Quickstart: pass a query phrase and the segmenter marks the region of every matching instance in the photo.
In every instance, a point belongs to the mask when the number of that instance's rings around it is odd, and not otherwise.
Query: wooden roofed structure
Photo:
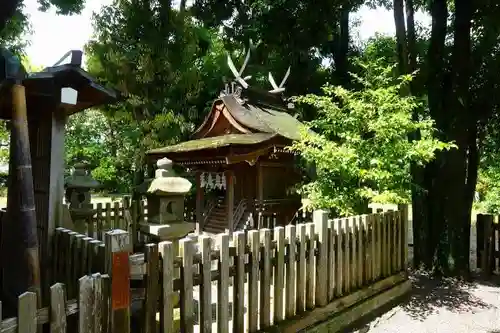
[[[101,85],[81,68],[82,51],[70,51],[53,66],[36,73],[26,73],[16,58],[4,50],[0,57],[0,119],[9,120],[11,130],[7,211],[2,218],[1,244],[2,250],[1,262],[2,272],[2,300],[8,310],[14,311],[17,307],[17,296],[39,284],[48,286],[51,278],[49,268],[52,254],[49,244],[57,225],[62,219],[62,203],[64,192],[64,136],[66,120],[69,115],[98,105],[114,102],[119,97],[116,91],[108,89]],[[27,247],[33,249],[32,255],[37,257],[24,262]],[[42,289],[43,299],[47,299],[46,290]],[[37,268],[41,273],[32,270]]]
[[[286,224],[291,222],[301,205],[299,196],[290,194],[286,191],[300,180],[300,176],[295,167],[294,155],[287,147],[300,138],[300,132],[303,126],[290,112],[293,111],[281,94],[275,94],[250,87],[244,89],[240,85],[230,91],[225,91],[215,100],[209,113],[193,135],[192,140],[168,147],[151,150],[147,153],[152,160],[166,157],[196,173],[196,215],[198,231],[216,233],[226,230],[231,231],[253,226],[248,225],[253,220],[256,226],[259,216],[275,214],[278,224]],[[215,196],[209,192],[217,192]]]

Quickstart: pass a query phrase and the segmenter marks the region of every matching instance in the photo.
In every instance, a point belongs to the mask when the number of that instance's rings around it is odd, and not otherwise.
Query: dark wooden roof
[[[73,64],[72,63],[45,68],[42,72],[33,73],[28,75],[22,80],[22,84],[25,86],[28,115],[33,117],[62,108],[68,115],[79,112],[91,107],[114,102],[119,98],[118,92],[107,88],[97,83],[93,77],[80,67],[80,63]],[[10,82],[6,80],[0,88],[0,119],[11,119],[11,95]],[[66,87],[73,88],[78,92],[77,102],[76,105],[65,104],[61,102],[61,89]]]
[[[300,134],[303,124],[292,115],[286,105],[284,100],[277,96],[253,89],[247,89],[244,93],[223,95],[214,102],[211,110],[203,122],[193,134],[193,140],[162,148],[150,150],[147,154],[154,158],[167,157],[176,160],[185,159],[190,155],[196,154],[196,159],[204,159],[210,156],[220,156],[223,151],[227,154],[238,154],[237,150],[260,149],[263,154],[262,147],[270,147],[275,144],[285,146],[295,140],[300,139]]]

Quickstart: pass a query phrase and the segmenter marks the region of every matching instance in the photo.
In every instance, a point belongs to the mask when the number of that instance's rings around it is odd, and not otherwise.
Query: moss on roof
[[[276,134],[292,140],[300,140],[300,130],[304,125],[292,115],[280,108],[273,108],[269,106],[260,105],[257,103],[248,102],[242,105],[237,102],[233,95],[229,95],[221,98],[232,116],[239,122],[248,127],[256,131]]]
[[[248,145],[257,144],[268,140],[274,137],[276,134],[268,133],[254,133],[250,134],[231,134],[219,136],[198,139],[184,142],[171,146],[151,150],[147,152],[148,155],[188,152],[200,150],[215,149],[228,146],[237,145]]]

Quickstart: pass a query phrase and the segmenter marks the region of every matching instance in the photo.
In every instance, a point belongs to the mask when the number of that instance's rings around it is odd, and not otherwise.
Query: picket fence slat
[[[334,298],[335,290],[335,273],[336,275],[335,268],[335,237],[336,236],[335,229],[335,220],[329,220],[328,223],[328,268],[327,266],[328,271],[327,276],[328,274],[328,301],[330,301]]]
[[[274,273],[274,294],[273,301],[274,303],[273,324],[276,324],[284,320],[284,296],[283,292],[284,288],[284,279],[285,239],[285,231],[283,227],[276,227],[274,230],[274,236],[277,246],[275,252],[275,257],[276,263]]]
[[[297,298],[297,313],[301,313],[305,311],[306,307],[305,295],[306,291],[306,270],[307,266],[306,259],[306,248],[307,244],[306,229],[306,224],[299,224],[297,227],[298,231],[298,235],[299,243],[298,250],[297,277],[297,286],[296,290]]]
[[[58,283],[50,287],[50,307],[51,311],[50,315],[51,319],[50,327],[51,333],[66,333],[67,329],[66,312],[66,295],[64,285],[60,283]]]
[[[259,292],[258,288],[259,274],[259,261],[260,247],[259,230],[252,230],[248,232],[248,244],[250,249],[249,262],[250,269],[249,270],[248,293],[248,331],[251,333],[258,331],[258,309],[259,305],[258,302]]]
[[[36,293],[30,292],[26,292],[19,296],[19,313],[18,328],[20,332],[25,333],[37,333],[37,298]]]
[[[288,245],[288,256],[289,260],[286,266],[286,277],[285,300],[285,316],[289,318],[293,317],[295,315],[296,305],[296,259],[296,227],[293,225],[287,225],[286,228],[286,237]]]
[[[173,301],[174,295],[173,285],[174,277],[174,259],[175,253],[173,244],[170,242],[162,242],[158,245],[161,249],[163,263],[162,272],[162,276],[163,282],[162,299],[163,307],[161,313],[162,317],[161,318],[163,332],[174,332],[174,305]]]
[[[179,243],[180,252],[183,260],[181,272],[181,278],[183,283],[180,296],[181,316],[181,324],[185,333],[193,333],[194,329],[195,314],[194,313],[193,286],[193,276],[194,270],[193,266],[194,244],[192,240],[188,239],[181,239]]]
[[[199,244],[201,252],[202,258],[200,266],[201,279],[202,283],[200,287],[200,333],[210,333],[212,330],[212,310],[211,303],[212,305],[211,296],[211,238],[207,236],[199,236]]]
[[[315,250],[315,227],[314,223],[307,223],[307,239],[308,249],[307,268],[306,291],[306,308],[309,310],[314,309],[315,305],[315,258],[314,254]]]
[[[93,327],[95,333],[100,333],[104,331],[103,318],[103,311],[100,311],[100,309],[104,309],[104,303],[103,299],[104,295],[103,284],[105,283],[100,273],[92,274],[94,292],[93,297],[94,307],[92,312],[93,320]]]
[[[326,306],[328,302],[327,298],[328,296],[327,289],[328,277],[327,279],[328,251],[328,213],[325,211],[315,211],[313,215],[317,231],[318,239],[317,248],[319,253],[317,257],[316,272],[317,274],[316,279],[315,292],[316,304],[321,307]]]
[[[265,228],[260,230],[260,235],[262,247],[262,271],[260,285],[260,325],[261,329],[269,328],[271,325],[271,304],[270,300],[271,296],[272,269],[271,258],[271,239],[272,235],[270,229]]]
[[[234,277],[233,288],[233,332],[244,332],[244,317],[245,309],[244,305],[245,295],[244,289],[245,283],[245,251],[246,245],[244,232],[235,232],[233,235],[233,242],[236,249],[236,254],[234,258],[234,264],[236,273]]]
[[[348,228],[350,236],[350,241],[349,245],[350,249],[350,260],[349,265],[351,269],[350,271],[351,281],[351,290],[357,289],[358,285],[357,277],[358,275],[358,268],[359,264],[357,258],[358,260],[357,249],[358,251],[357,244],[358,240],[357,225],[357,217],[351,217],[348,221]]]
[[[159,256],[158,247],[154,244],[147,244],[145,248],[145,261],[148,263],[146,277],[146,290],[144,306],[144,328],[143,333],[152,333],[156,332],[156,314],[159,291]]]
[[[79,333],[92,333],[94,330],[93,326],[94,320],[92,310],[94,305],[93,282],[92,278],[88,276],[85,276],[79,279]]]
[[[218,265],[219,277],[217,291],[217,332],[224,333],[229,333],[229,281],[230,277],[229,270],[230,263],[229,248],[229,235],[225,234],[220,234],[217,240],[219,255]]]
[[[336,296],[339,297],[343,295],[343,289],[344,280],[343,271],[344,273],[343,265],[343,261],[345,260],[343,248],[344,238],[342,228],[343,230],[342,220],[340,219],[335,220],[336,228],[336,248],[337,252],[336,259]]]

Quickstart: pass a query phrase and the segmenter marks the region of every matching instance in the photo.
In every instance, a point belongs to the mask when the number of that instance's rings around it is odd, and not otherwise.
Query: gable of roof
[[[248,131],[244,132],[263,133],[267,133],[275,135],[279,135],[291,140],[300,140],[300,130],[304,125],[292,115],[285,111],[286,109],[277,106],[254,103],[250,101],[241,102],[235,95],[231,94],[221,97],[215,101],[211,110],[202,124],[194,133],[193,137],[199,139],[209,135],[209,129],[206,127],[211,125],[209,120],[222,116],[214,113],[221,112],[215,108],[221,104],[227,111],[224,116],[228,117],[229,122],[236,122]]]

